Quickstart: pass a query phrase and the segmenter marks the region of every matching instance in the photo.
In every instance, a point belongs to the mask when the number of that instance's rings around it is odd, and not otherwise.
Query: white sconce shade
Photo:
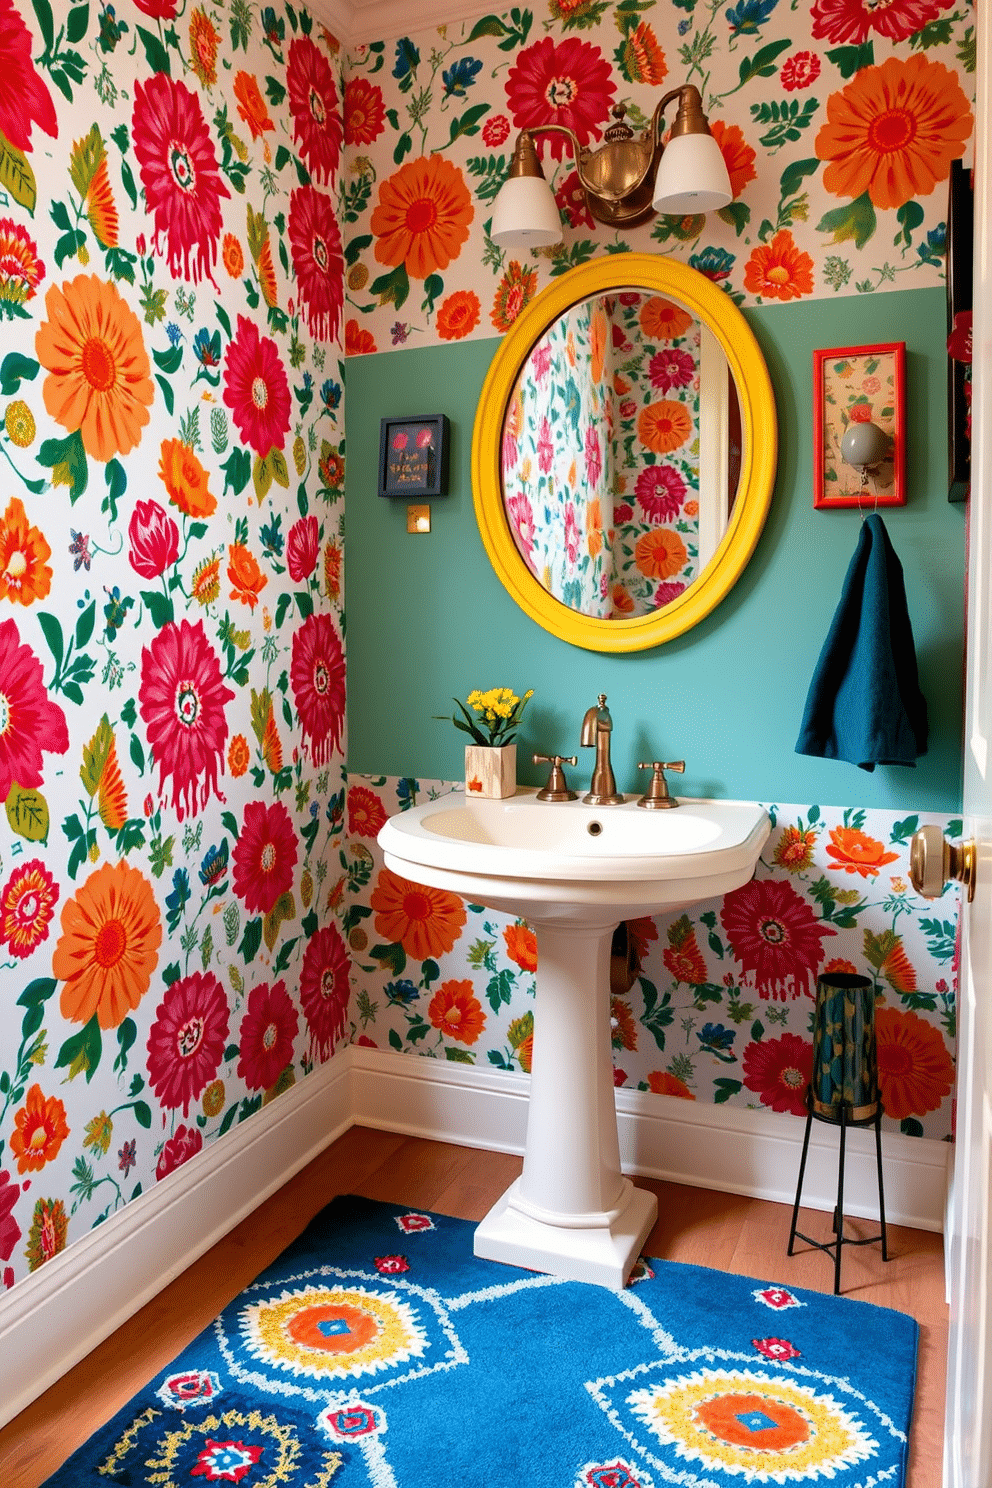
[[[507,178],[495,200],[490,232],[491,239],[502,248],[530,249],[550,246],[561,242],[563,236],[560,216],[551,188],[543,175],[520,175]]]
[[[710,132],[677,134],[665,147],[658,169],[653,204],[655,212],[671,215],[700,214],[727,206],[733,198],[728,170],[718,143]]]

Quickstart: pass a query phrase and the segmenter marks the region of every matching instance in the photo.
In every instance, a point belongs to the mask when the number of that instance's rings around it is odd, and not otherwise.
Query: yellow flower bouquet
[[[477,690],[471,691],[464,704],[457,699],[453,700],[463,717],[453,716],[452,721],[457,728],[468,734],[478,746],[499,748],[513,742],[525,708],[533,693],[532,688],[519,697],[508,688],[494,688],[484,692]]]

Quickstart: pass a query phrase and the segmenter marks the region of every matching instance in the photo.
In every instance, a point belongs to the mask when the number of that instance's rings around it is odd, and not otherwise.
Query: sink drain
[[[597,821],[592,821],[587,826],[587,833],[594,837],[601,835],[603,831],[603,826],[601,822]]]

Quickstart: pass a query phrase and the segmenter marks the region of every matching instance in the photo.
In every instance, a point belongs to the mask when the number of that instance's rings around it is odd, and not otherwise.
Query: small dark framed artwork
[[[385,418],[381,419],[380,436],[378,496],[407,498],[439,496],[447,493],[450,425],[445,415],[403,418]]]
[[[970,442],[971,345],[974,201],[970,170],[959,161],[952,162],[948,196],[946,287],[948,351],[948,501],[964,502],[968,496],[970,481]]]

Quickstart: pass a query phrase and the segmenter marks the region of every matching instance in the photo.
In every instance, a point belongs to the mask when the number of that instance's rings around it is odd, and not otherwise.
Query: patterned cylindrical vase
[[[840,1122],[842,1106],[848,1122],[868,1121],[876,1116],[879,1101],[875,1022],[875,990],[870,978],[839,972],[819,976],[817,984],[810,1091],[813,1114],[822,1119]]]

